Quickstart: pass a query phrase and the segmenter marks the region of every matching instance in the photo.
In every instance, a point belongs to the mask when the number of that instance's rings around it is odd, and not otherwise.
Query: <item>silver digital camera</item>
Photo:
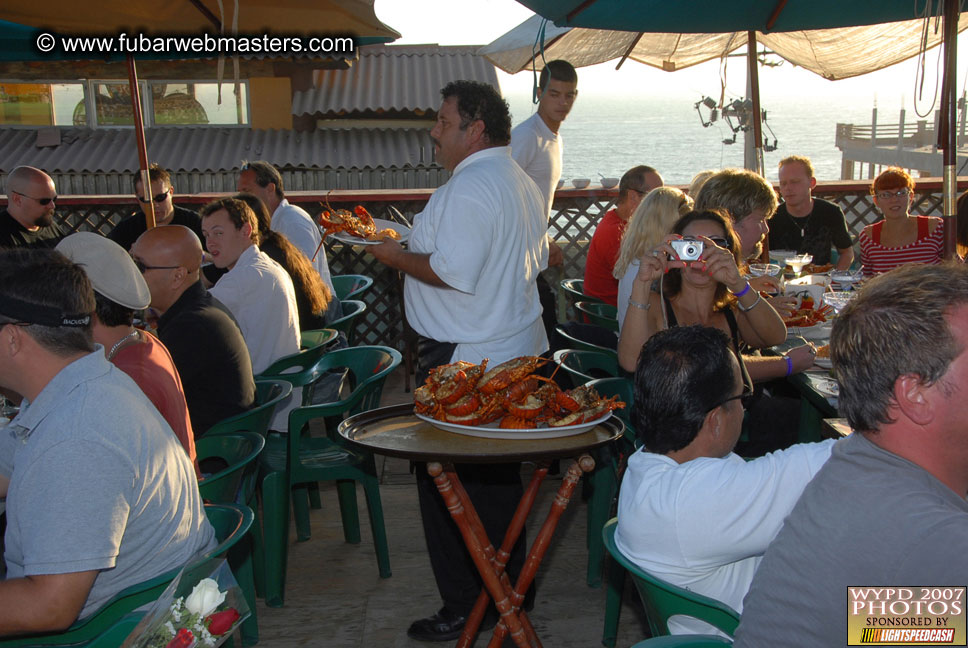
[[[680,260],[685,262],[698,260],[703,252],[704,246],[703,241],[689,237],[669,242]]]

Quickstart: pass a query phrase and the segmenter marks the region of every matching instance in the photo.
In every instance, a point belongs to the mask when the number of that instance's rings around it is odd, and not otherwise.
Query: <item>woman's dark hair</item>
[[[635,375],[634,411],[633,416],[638,438],[649,452],[663,454],[682,449],[692,443],[702,426],[708,412],[729,397],[734,389],[735,375],[729,358],[733,355],[730,341],[724,332],[714,328],[695,325],[666,329],[651,336],[643,346],[638,359]],[[742,407],[738,401],[727,406]]]
[[[720,209],[710,209],[701,211],[695,210],[684,215],[673,225],[672,232],[681,235],[691,223],[699,221],[710,221],[720,225],[729,244],[728,248],[741,270],[743,266],[738,237],[734,230],[731,219]],[[663,290],[668,297],[675,296],[681,291],[682,283],[681,270],[677,268],[670,271],[664,278]],[[719,283],[716,288],[714,302],[714,310],[722,310],[735,301],[734,297],[728,292],[724,284]]]
[[[333,297],[331,290],[305,255],[283,235],[270,229],[271,217],[266,206],[260,198],[250,193],[242,192],[232,197],[246,203],[255,215],[261,241],[260,248],[264,253],[282,266],[290,276],[294,285],[301,326],[304,330],[315,327],[308,324],[326,311]]]

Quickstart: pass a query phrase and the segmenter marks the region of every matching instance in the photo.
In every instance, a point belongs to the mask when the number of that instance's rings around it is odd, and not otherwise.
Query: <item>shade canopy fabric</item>
[[[139,0],[99,0],[95,7],[83,8],[74,0],[4,0],[0,5],[0,19],[19,24],[45,28],[65,35],[88,34],[109,35],[115,31],[140,32],[156,35],[189,34],[218,31],[216,24],[223,21],[226,33],[231,33],[235,27],[240,34],[272,33],[292,35],[313,33],[377,38],[382,42],[399,38],[400,34],[380,21],[374,11],[374,0],[236,0],[224,0],[220,3],[212,0],[168,0],[163,2]],[[207,12],[200,11],[196,5],[207,7]],[[220,4],[224,7],[224,15],[219,9]]]
[[[928,14],[940,15],[942,0],[733,0],[727,3],[720,0],[517,0],[522,4],[560,26],[568,26],[662,33],[717,33],[741,31],[784,32],[870,25],[916,19]]]
[[[565,59],[577,67],[601,63],[620,58],[628,52],[628,58],[667,71],[675,71],[724,56],[747,44],[746,32],[730,32],[717,34],[665,33],[647,33],[573,27],[560,27],[550,23],[544,24],[544,39],[537,40],[544,19],[536,14],[477,52],[510,74],[531,68],[533,57],[536,69],[544,67],[539,48],[543,44],[544,60]],[[899,22],[868,26],[758,34],[758,40],[786,60],[830,80],[843,79],[882,69],[916,55],[920,51],[924,20],[909,20]],[[942,33],[929,25],[927,47],[933,47],[941,43]],[[960,17],[959,32],[968,27],[968,15]]]

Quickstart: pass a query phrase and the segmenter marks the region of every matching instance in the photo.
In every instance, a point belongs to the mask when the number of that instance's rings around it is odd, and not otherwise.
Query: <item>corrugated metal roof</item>
[[[314,73],[314,89],[293,93],[293,115],[314,115],[345,114],[368,111],[404,111],[421,113],[438,110],[440,103],[440,89],[450,81],[463,79],[481,81],[500,88],[495,66],[475,52],[480,48],[472,46],[405,45],[401,46],[380,46],[359,47],[359,59],[347,70],[321,70]]]
[[[434,147],[427,129],[391,129],[379,128],[333,129],[304,132],[285,130],[254,130],[241,128],[181,127],[148,129],[145,133],[149,158],[170,171],[212,171],[238,169],[242,159],[268,161],[280,167],[329,168],[366,168],[431,166]],[[38,131],[31,129],[0,129],[0,171],[8,172],[16,166],[26,164],[52,172],[130,172],[138,169],[137,152],[132,129],[62,129],[59,146],[37,147]],[[44,134],[51,134],[50,129],[43,129]]]

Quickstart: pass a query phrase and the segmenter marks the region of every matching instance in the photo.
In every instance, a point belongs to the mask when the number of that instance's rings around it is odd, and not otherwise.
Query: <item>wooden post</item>
[[[132,54],[127,54],[127,60],[129,81],[135,131],[135,137],[138,150],[139,164],[141,175],[144,197],[148,199],[148,203],[141,203],[146,207],[145,212],[146,224],[148,229],[154,228],[156,223],[148,168],[149,164],[146,147],[139,86],[135,61]]]

